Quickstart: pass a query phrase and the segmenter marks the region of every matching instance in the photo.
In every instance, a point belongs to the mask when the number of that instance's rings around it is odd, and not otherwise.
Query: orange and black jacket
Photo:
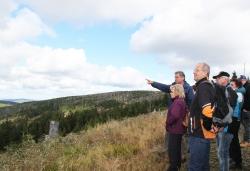
[[[195,88],[196,86],[196,91],[190,110],[190,114],[188,130],[190,136],[193,136],[207,139],[211,139],[215,138],[216,135],[210,131],[212,127],[212,123],[213,107],[215,96],[215,90],[212,85],[213,84],[210,84],[206,78],[204,78],[196,83]]]

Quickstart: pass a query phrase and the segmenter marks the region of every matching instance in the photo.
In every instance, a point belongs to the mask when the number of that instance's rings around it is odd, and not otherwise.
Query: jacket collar
[[[172,99],[173,101],[176,100],[184,100],[184,98],[179,98],[181,97],[177,96]]]
[[[202,79],[195,83],[195,86],[198,87],[202,82],[207,81],[209,80],[205,77],[205,78]]]

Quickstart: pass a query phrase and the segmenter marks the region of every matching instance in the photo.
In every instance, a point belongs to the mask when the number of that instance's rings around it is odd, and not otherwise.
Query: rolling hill
[[[35,100],[25,99],[21,99],[23,98],[19,99],[5,99],[1,101],[13,102],[14,104],[19,103],[30,102]]]
[[[18,103],[6,100],[0,100],[0,108],[5,107],[11,106],[16,104]]]
[[[60,98],[42,101],[27,102],[6,107],[0,109],[0,150],[4,150],[7,145],[14,143],[21,143],[25,135],[31,135],[36,142],[43,140],[45,135],[49,133],[49,121],[54,120],[60,122],[59,131],[60,135],[64,136],[72,132],[78,132],[93,127],[97,124],[106,122],[114,119],[119,120],[129,117],[133,117],[145,113],[166,108],[166,102],[168,97],[164,93],[153,91],[125,91],[123,92],[114,92],[90,95],[69,97]]]

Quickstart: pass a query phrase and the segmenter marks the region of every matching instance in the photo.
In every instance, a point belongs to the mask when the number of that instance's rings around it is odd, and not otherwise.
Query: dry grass
[[[76,134],[71,134],[66,137],[62,137],[37,144],[27,138],[28,140],[19,148],[10,147],[7,152],[0,154],[0,170],[12,171],[16,170],[25,171],[55,171],[59,170],[78,171],[164,171],[169,163],[166,160],[163,146],[164,142],[165,128],[164,130],[165,115],[158,113],[151,113],[146,115],[142,115],[134,118],[130,118],[122,121],[112,121],[108,123],[100,125],[83,132]],[[211,155],[210,160],[211,171],[218,171],[218,160],[216,154],[216,146],[215,141],[212,141]],[[250,170],[250,149],[246,147],[243,151],[244,171]],[[187,163],[184,163],[181,170],[187,170]]]
[[[161,115],[160,113],[152,113],[134,118],[130,118],[123,121],[112,121],[106,124],[100,125],[85,132],[82,132],[78,134],[71,134],[64,138],[60,138],[37,144],[31,141],[24,143],[21,148],[17,149],[12,147],[7,152],[0,155],[0,169],[3,170],[56,170],[62,170],[107,171],[112,171],[121,170],[125,171],[138,170],[138,171],[145,170],[155,171],[164,170],[166,164],[162,147],[164,142],[164,127],[165,115]]]

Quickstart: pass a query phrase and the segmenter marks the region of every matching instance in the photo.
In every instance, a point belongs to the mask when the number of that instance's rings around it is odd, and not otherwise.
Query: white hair
[[[198,63],[198,65],[201,65],[202,71],[206,73],[207,73],[208,78],[210,74],[210,66],[206,63]]]

